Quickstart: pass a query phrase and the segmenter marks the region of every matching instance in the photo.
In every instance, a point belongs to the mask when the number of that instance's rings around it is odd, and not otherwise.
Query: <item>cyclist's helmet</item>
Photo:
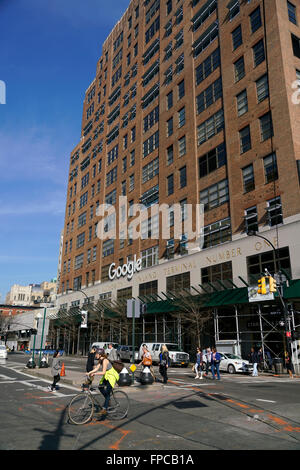
[[[100,356],[105,354],[105,350],[102,348],[97,348],[96,351],[96,353],[100,355]]]

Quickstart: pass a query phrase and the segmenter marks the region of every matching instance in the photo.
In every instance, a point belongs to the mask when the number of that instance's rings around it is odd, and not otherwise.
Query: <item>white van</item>
[[[159,355],[161,351],[163,344],[165,344],[169,352],[170,362],[171,360],[171,366],[176,365],[180,365],[184,367],[188,367],[189,361],[189,354],[184,352],[179,348],[178,344],[172,343],[148,343],[144,342],[140,347],[139,352],[139,359],[141,362],[143,351],[142,345],[145,344],[151,354],[153,363],[159,363]]]
[[[94,342],[91,347],[90,350],[93,346],[94,347],[101,349],[104,349],[105,353],[106,354],[108,355],[110,351],[110,349],[108,347],[111,342],[107,341],[109,342]],[[117,351],[118,345],[117,343],[116,343],[112,343],[114,349],[116,349]]]

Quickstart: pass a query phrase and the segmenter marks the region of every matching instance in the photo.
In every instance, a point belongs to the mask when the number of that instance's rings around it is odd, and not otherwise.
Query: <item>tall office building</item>
[[[251,285],[265,268],[276,272],[275,252],[265,239],[247,236],[247,232],[255,231],[270,241],[277,249],[277,259],[289,278],[300,278],[300,92],[300,6],[299,1],[275,0],[132,0],[123,16],[103,44],[102,54],[97,63],[95,78],[86,91],[84,100],[81,137],[71,154],[68,184],[58,305],[77,305],[84,299],[77,289],[83,290],[91,299],[164,298],[160,293],[175,293],[192,287],[201,292]],[[185,233],[178,237],[174,230],[174,220],[178,219],[172,205],[179,204],[181,221],[187,217],[186,205],[204,204],[204,243],[201,250],[189,249]],[[97,209],[104,203],[116,205],[116,213],[106,219],[108,229],[117,228],[117,239],[100,240],[97,236]],[[140,228],[141,237],[134,237],[132,223],[136,217],[127,211],[138,202],[144,205],[144,218]],[[167,205],[167,218],[149,214],[154,204]],[[129,261],[135,261],[136,272],[128,276]],[[170,227],[169,238],[162,237],[162,228]],[[118,230],[126,220],[130,230]],[[121,196],[127,198],[127,204],[118,204]]]

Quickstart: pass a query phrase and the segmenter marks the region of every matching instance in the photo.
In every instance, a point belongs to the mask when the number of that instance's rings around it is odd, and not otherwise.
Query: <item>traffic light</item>
[[[272,293],[277,291],[277,286],[276,279],[271,276],[269,276],[269,291]]]
[[[267,278],[263,277],[262,278],[258,280],[258,292],[257,290],[258,294],[266,295],[265,294],[267,293],[266,286],[266,279]]]

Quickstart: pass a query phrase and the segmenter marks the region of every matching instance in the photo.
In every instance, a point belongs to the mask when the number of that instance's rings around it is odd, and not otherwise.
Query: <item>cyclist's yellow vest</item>
[[[101,379],[100,382],[100,386],[103,382],[105,378],[110,384],[113,389],[116,383],[119,379],[119,375],[117,371],[112,367],[109,369]]]

